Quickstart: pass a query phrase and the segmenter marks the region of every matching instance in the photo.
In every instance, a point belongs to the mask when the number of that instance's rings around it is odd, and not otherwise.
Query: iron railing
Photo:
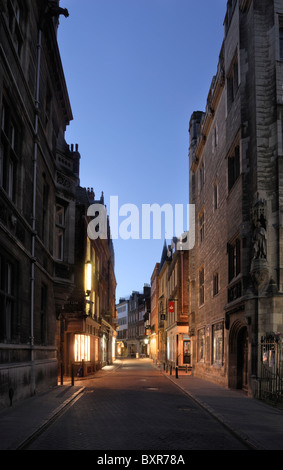
[[[275,404],[283,404],[283,344],[281,335],[273,333],[261,338],[261,359],[260,382],[259,398],[266,401],[269,401]]]

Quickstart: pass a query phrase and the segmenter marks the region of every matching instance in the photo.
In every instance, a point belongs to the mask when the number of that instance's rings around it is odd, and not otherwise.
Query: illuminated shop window
[[[79,362],[83,360],[85,361],[89,361],[90,359],[90,336],[77,334],[75,335],[74,354],[74,358],[75,362]]]

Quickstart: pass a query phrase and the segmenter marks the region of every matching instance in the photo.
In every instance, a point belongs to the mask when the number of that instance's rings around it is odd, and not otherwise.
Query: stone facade
[[[270,332],[283,332],[281,256],[282,251],[281,222],[282,203],[281,199],[282,111],[282,49],[282,25],[283,5],[281,1],[241,0],[228,0],[224,24],[225,31],[216,74],[210,88],[205,112],[196,112],[191,116],[189,161],[190,175],[190,202],[196,206],[196,244],[190,255],[189,285],[190,289],[190,332],[193,344],[194,373],[230,387],[246,389],[250,395],[257,395],[260,375],[260,339]]]
[[[134,290],[129,298],[128,309],[128,342],[127,340],[128,357],[138,357],[142,354],[143,355],[148,355],[148,337],[146,334],[146,327],[147,321],[149,317],[150,307],[150,287],[144,284],[143,292],[141,293]]]
[[[60,347],[59,361],[62,368],[62,374],[69,376],[78,374],[78,369],[81,375],[85,376],[94,372],[104,366],[112,363],[115,357],[115,351],[117,320],[116,316],[115,299],[116,281],[114,269],[115,264],[113,244],[110,234],[110,228],[108,223],[106,238],[88,238],[88,226],[91,220],[88,214],[88,208],[93,204],[104,206],[103,194],[96,202],[93,190],[77,186],[76,209],[74,255],[74,287],[61,308],[58,318],[60,326],[60,334],[58,340]]]
[[[59,15],[68,15],[67,11],[59,8],[57,2],[14,0],[0,0],[0,104],[1,126],[0,161],[0,262],[1,268],[0,305],[0,406],[8,405],[9,399],[17,400],[57,383],[56,306],[53,300],[59,284],[71,287],[73,280],[72,269],[65,267],[73,261],[66,250],[63,260],[63,245],[57,245],[59,233],[54,231],[54,221],[56,217],[56,208],[64,199],[68,212],[60,231],[66,233],[65,243],[71,245],[73,236],[69,230],[74,221],[75,206],[74,199],[77,180],[77,152],[70,150],[64,139],[65,130],[72,117],[56,36]]]

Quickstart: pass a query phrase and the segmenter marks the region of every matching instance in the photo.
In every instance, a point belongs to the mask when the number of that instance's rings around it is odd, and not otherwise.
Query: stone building
[[[151,279],[151,315],[150,319],[151,331],[151,335],[150,340],[156,342],[156,356],[151,355],[151,357],[163,365],[172,366],[172,368],[191,365],[191,345],[188,327],[188,313],[189,309],[188,300],[189,250],[183,250],[177,249],[177,239],[173,238],[171,243],[168,247],[165,240],[160,262],[156,264]]]
[[[224,24],[225,30],[216,74],[213,78],[207,100],[205,112],[192,113],[189,130],[190,136],[189,166],[190,170],[190,203],[196,206],[196,246],[190,253],[189,292],[189,329],[193,345],[193,366],[195,375],[207,378],[233,388],[242,388],[257,397],[260,383],[261,356],[260,349],[261,338],[275,332],[283,332],[282,268],[281,264],[282,244],[282,144],[283,22],[283,2],[278,0],[228,0]]]
[[[6,406],[10,399],[17,400],[57,383],[56,308],[66,297],[73,284],[73,255],[69,249],[75,239],[71,229],[75,219],[75,198],[78,175],[79,154],[66,144],[64,136],[66,127],[72,119],[72,114],[59,52],[56,35],[59,15],[69,16],[67,10],[59,8],[58,2],[15,0],[0,0],[0,105],[1,127],[0,160],[0,375],[0,405]]]
[[[148,338],[145,331],[145,326],[147,322],[147,318],[144,316],[149,314],[150,306],[150,286],[144,285],[143,292],[133,291],[129,299],[128,310],[128,357],[138,357],[142,354],[147,354],[147,342]]]
[[[117,337],[116,345],[117,357],[127,357],[128,353],[127,352],[128,328],[128,311],[129,303],[128,299],[120,298],[119,302],[116,306],[118,326]]]
[[[115,357],[117,318],[116,319],[115,296],[116,284],[113,242],[110,236],[110,228],[107,218],[107,238],[100,237],[94,238],[88,236],[88,225],[91,219],[88,214],[88,208],[93,204],[99,204],[105,208],[103,194],[99,200],[95,200],[94,190],[77,186],[76,207],[74,258],[74,287],[61,309],[58,319],[60,323],[60,332],[58,340],[60,345],[60,363],[63,368],[63,374],[68,376],[78,374],[78,370],[84,376],[92,373],[104,366],[112,363]]]
[[[187,282],[188,278],[189,256],[189,250],[179,250],[176,245],[177,241],[173,239],[169,249],[170,258],[169,256],[167,285],[168,301],[166,328],[166,335],[167,339],[166,343],[167,351],[166,358],[168,363],[174,367],[191,366],[191,342],[188,330],[188,287]]]
[[[158,288],[159,284],[158,281],[159,263],[156,263],[151,278],[151,293],[150,316],[150,323],[149,346],[150,344],[149,350],[149,354],[155,363],[158,358],[159,347],[158,336],[159,335],[158,330],[159,319],[158,310]]]

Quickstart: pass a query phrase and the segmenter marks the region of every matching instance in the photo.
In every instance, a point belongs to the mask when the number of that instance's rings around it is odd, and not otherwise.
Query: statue
[[[266,231],[260,220],[257,220],[256,227],[253,234],[253,244],[254,254],[253,259],[266,259],[267,255],[266,240]]]

